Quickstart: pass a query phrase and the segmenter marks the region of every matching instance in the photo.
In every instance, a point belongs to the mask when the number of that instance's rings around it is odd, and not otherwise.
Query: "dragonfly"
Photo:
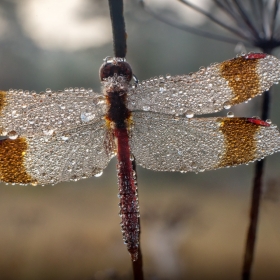
[[[175,76],[166,75],[146,80],[140,83],[132,82],[133,76],[132,68],[124,58],[106,58],[100,69],[102,94],[96,93],[91,89],[77,88],[66,88],[60,92],[49,89],[40,93],[11,89],[7,91],[0,91],[0,150],[0,181],[13,184],[53,184],[65,181],[78,180],[95,176],[100,176],[113,156],[117,156],[117,170],[119,191],[121,224],[123,239],[133,261],[137,260],[139,244],[139,209],[137,183],[134,166],[135,162],[145,168],[158,171],[198,172],[249,163],[263,158],[279,150],[280,146],[280,135],[277,127],[268,120],[264,121],[254,117],[250,118],[224,117],[194,118],[198,115],[216,112],[240,103],[245,102],[267,90],[280,79],[280,61],[275,57],[261,53],[248,53],[220,63],[215,63],[192,74]]]

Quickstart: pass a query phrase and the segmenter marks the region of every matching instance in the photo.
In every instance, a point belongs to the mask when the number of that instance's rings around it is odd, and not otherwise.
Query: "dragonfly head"
[[[100,80],[102,81],[109,77],[118,76],[124,76],[128,82],[132,79],[132,70],[130,66],[125,60],[124,58],[112,58],[108,59],[106,58],[104,62],[101,66],[99,71],[100,75]]]

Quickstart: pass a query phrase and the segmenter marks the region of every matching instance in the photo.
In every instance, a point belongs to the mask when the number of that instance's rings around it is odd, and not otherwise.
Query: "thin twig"
[[[227,43],[237,45],[235,44],[241,43],[246,47],[252,47],[252,45],[247,43],[247,42],[236,39],[230,38],[225,36],[217,35],[213,33],[205,31],[204,31],[200,29],[185,25],[180,24],[176,22],[170,20],[156,13],[150,9],[145,5],[144,1],[140,1],[141,6],[145,9],[145,11],[158,20],[164,23],[176,28],[202,37],[211,39]]]
[[[126,55],[127,48],[126,43],[126,38],[125,23],[123,15],[123,0],[109,0],[109,4],[110,12],[112,27],[113,35],[114,49],[115,57],[119,57],[124,58]]]
[[[177,1],[181,2],[194,10],[202,14],[207,17],[214,22],[232,33],[246,40],[248,40],[247,34],[246,36],[244,33],[242,32],[247,30],[242,30],[236,29],[226,24],[206,11],[202,10],[202,9],[195,5],[194,5],[186,0],[179,0]]]
[[[245,10],[243,6],[242,5],[239,0],[235,0],[233,1],[237,8],[243,20],[250,30],[251,32],[249,33],[253,34],[254,38],[256,39],[260,39],[259,33],[254,25],[251,21],[248,14]]]
[[[236,10],[232,5],[232,4],[226,1],[222,0],[213,0],[213,1],[217,6],[218,7],[231,18],[235,21],[238,19],[237,25],[238,23],[241,28],[246,28],[246,27],[239,14]]]
[[[247,233],[247,237],[242,271],[242,279],[247,280],[251,279],[251,273],[254,255],[256,239],[258,222],[260,203],[262,187],[262,179],[264,164],[264,160],[257,162],[255,166],[255,175],[254,179],[251,199],[250,222],[249,228]]]
[[[241,30],[247,30],[247,25],[244,21],[243,17],[241,16],[239,11],[237,8],[237,6],[232,4],[233,3],[228,1],[222,0],[213,0],[220,9],[226,14],[236,23],[237,27]],[[255,38],[254,37],[250,32],[247,32],[247,36],[250,37],[250,40],[254,41]],[[249,38],[248,39],[249,41]]]
[[[263,178],[264,170],[265,160],[261,160],[256,163],[255,167],[253,184],[251,200],[250,218],[250,222],[247,234],[243,264],[242,273],[242,280],[251,280],[251,273],[254,256],[256,240],[257,235],[258,223],[259,211],[261,199]],[[261,119],[266,120],[269,116],[270,96],[270,92],[266,91],[263,95],[262,104],[262,110]],[[269,52],[269,50],[263,50],[263,52]]]
[[[264,16],[264,8],[263,1],[261,0],[256,0],[256,4],[255,4],[258,8],[260,14],[259,18],[259,22],[260,21],[263,34],[265,34]]]
[[[271,39],[273,38],[274,30],[275,32],[276,17],[278,13],[279,7],[279,1],[277,0],[275,0],[274,5],[272,17],[271,19],[270,30],[271,31],[270,38]]]

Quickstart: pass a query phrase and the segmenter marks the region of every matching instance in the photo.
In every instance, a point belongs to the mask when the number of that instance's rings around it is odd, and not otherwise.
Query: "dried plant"
[[[222,13],[223,17],[218,17],[217,14],[203,9],[187,0],[177,0],[187,7],[203,15],[217,25],[223,28],[233,35],[233,37],[228,37],[218,34],[209,32],[189,25],[185,25],[173,19],[168,19],[163,16],[158,14],[150,9],[145,5],[144,1],[140,1],[145,10],[161,21],[178,28],[197,35],[233,44],[242,43],[246,46],[256,47],[265,53],[271,54],[274,49],[280,46],[280,33],[279,4],[280,0],[212,0],[213,8],[216,12]],[[242,273],[242,279],[250,279],[253,260],[257,228],[259,209],[262,190],[262,182],[264,167],[264,160],[256,162],[253,184],[251,203],[250,219],[250,223],[247,235]],[[261,115],[262,119],[267,119],[269,115],[270,94],[267,90],[263,95]]]

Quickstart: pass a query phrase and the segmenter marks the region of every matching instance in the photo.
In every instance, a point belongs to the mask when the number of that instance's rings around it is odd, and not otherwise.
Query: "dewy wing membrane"
[[[144,81],[138,85],[134,91],[131,91],[128,97],[128,108],[133,111],[138,110],[180,115],[189,114],[198,114],[197,115],[216,112],[247,100],[255,96],[260,94],[271,87],[274,83],[279,81],[280,77],[280,63],[278,59],[267,54],[266,56],[258,58],[248,58],[249,56],[242,56],[220,63],[213,64],[206,68],[201,68],[198,72],[188,75],[159,77]],[[252,55],[251,57],[258,57]]]
[[[100,120],[106,112],[106,106],[104,96],[94,93],[91,89],[75,88],[70,88],[63,91],[52,91],[49,89],[39,94],[34,92],[12,89],[6,92],[0,90],[0,129],[1,135],[6,135],[11,131],[16,131],[18,135],[30,136],[39,135],[47,135],[64,130],[70,129]]]
[[[132,129],[132,136],[130,142],[131,146],[131,150],[137,160],[137,163],[146,168],[159,171],[176,171],[185,172],[192,171],[196,172],[247,163],[260,159],[279,150],[280,144],[280,135],[278,129],[272,125],[270,127],[260,126],[247,121],[246,118],[198,118],[189,119],[148,112],[133,112],[134,125]]]
[[[101,172],[107,165],[114,154],[111,147],[105,149],[104,143],[106,139],[107,132],[104,128],[104,121],[102,120],[94,125],[90,124],[74,129],[58,133],[48,136],[20,137],[14,140],[7,139],[0,141],[0,171],[1,181],[12,183],[20,183],[24,184],[37,182],[39,184],[53,184],[64,181],[78,180],[84,178],[89,178]]]

